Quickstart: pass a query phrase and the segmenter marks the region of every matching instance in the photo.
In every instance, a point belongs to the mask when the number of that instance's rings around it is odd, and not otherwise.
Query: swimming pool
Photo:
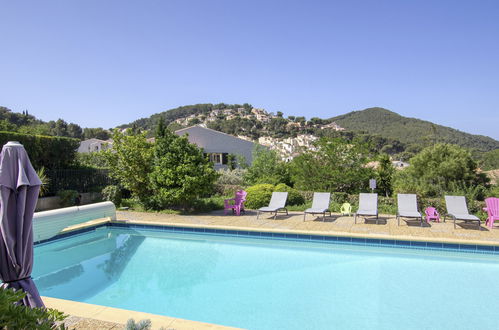
[[[499,255],[458,252],[439,250],[424,250],[292,240],[287,240],[171,232],[143,229],[102,227],[93,231],[37,245],[35,249],[35,265],[33,276],[41,294],[46,296],[250,329],[447,329],[495,329],[498,322],[486,312],[496,310],[499,305],[499,287],[495,283],[499,277]]]

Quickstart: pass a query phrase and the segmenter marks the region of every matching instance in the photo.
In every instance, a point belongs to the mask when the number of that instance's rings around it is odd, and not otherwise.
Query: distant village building
[[[228,154],[243,156],[246,161],[247,165],[251,165],[252,161],[252,152],[255,144],[253,142],[245,140],[214,130],[197,125],[175,131],[175,133],[180,136],[187,134],[189,142],[194,144],[203,149],[204,153],[208,155],[210,159],[214,164],[216,169],[226,168],[228,164]]]
[[[326,125],[321,126],[321,129],[332,129],[336,131],[343,131],[346,129],[333,122],[330,123]]]
[[[94,138],[92,138],[80,142],[80,145],[76,152],[83,153],[96,152],[108,149],[112,147],[112,140],[102,140]]]
[[[402,169],[408,167],[410,164],[406,162],[404,162],[400,160],[398,161],[392,161],[392,165],[397,169]]]

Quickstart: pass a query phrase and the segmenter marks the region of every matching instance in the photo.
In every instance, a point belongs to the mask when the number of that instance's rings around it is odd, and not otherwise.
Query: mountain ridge
[[[407,144],[422,143],[430,141],[434,143],[437,142],[457,144],[470,149],[475,149],[484,152],[490,151],[499,148],[499,142],[491,137],[487,136],[468,133],[446,126],[441,125],[428,121],[416,118],[406,117],[390,110],[378,107],[373,107],[362,110],[354,111],[328,119],[336,122],[341,126],[350,131],[363,131],[367,133],[393,138]]]

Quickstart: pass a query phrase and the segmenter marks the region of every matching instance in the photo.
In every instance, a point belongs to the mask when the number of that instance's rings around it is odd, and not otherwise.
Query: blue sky
[[[72,0],[16,1],[0,0],[0,104],[19,112],[27,109],[32,114],[45,120],[65,119],[85,127],[112,127],[178,106],[199,103],[249,103],[273,112],[282,111],[286,115],[327,118],[352,111],[375,106],[384,107],[405,116],[424,119],[472,133],[486,135],[499,139],[499,1],[404,1],[216,1],[148,1]]]

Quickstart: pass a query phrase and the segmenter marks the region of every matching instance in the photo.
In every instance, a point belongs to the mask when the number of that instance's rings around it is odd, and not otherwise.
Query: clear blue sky
[[[374,106],[384,107],[403,115],[428,120],[468,132],[499,138],[499,1],[461,1],[457,0],[417,1],[249,1],[237,0],[167,1],[53,0],[21,1],[0,0],[0,104],[19,112],[28,109],[30,113],[45,120],[65,119],[85,127],[112,127],[178,106],[199,103],[249,103],[273,112],[282,111],[286,115],[300,115],[325,118]]]

